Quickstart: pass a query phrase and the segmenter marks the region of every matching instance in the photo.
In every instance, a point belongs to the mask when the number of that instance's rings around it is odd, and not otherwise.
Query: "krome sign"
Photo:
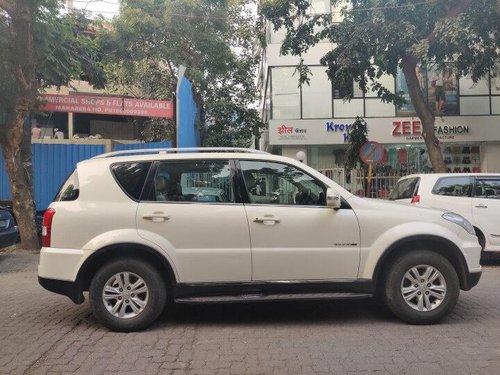
[[[327,133],[330,132],[340,132],[343,136],[344,143],[347,143],[349,140],[349,133],[352,127],[352,123],[336,123],[332,121],[327,121],[326,124],[326,129]],[[363,125],[367,129],[367,125],[366,120]]]

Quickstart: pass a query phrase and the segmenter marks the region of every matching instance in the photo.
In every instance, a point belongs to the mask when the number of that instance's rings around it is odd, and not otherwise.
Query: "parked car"
[[[228,200],[225,196],[224,190],[219,188],[192,187],[186,187],[182,189],[183,193],[187,200],[195,201],[214,202],[223,202]]]
[[[472,223],[480,244],[484,251],[500,251],[500,174],[476,173],[468,173],[466,174],[416,174],[401,178],[397,183],[390,195],[391,200],[439,208],[455,212],[463,216]]]
[[[6,207],[0,207],[0,248],[11,246],[17,242],[18,236],[18,229],[16,225],[15,226],[15,221],[13,216],[10,210]]]
[[[460,215],[440,210],[410,207],[392,202],[358,198],[315,170],[293,159],[245,149],[203,149],[199,151],[169,149],[115,152],[80,162],[44,215],[39,270],[39,283],[48,290],[68,296],[75,304],[84,302],[83,292],[88,291],[93,314],[107,326],[118,331],[140,330],[150,325],[164,309],[167,300],[183,303],[243,302],[283,300],[349,298],[380,296],[395,315],[411,324],[427,324],[436,322],[450,312],[456,304],[460,289],[469,290],[477,284],[481,276],[480,247],[472,225]]]

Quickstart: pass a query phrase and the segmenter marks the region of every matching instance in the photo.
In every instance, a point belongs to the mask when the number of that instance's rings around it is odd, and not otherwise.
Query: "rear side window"
[[[389,197],[390,200],[407,199],[412,199],[417,192],[420,180],[419,176],[413,178],[409,178],[398,181],[398,182],[392,191]]]
[[[121,188],[132,198],[136,200],[140,199],[141,194],[151,163],[148,162],[144,163],[123,163],[112,165],[112,171]]]
[[[63,185],[56,196],[55,201],[73,201],[77,199],[79,195],[79,187],[78,174],[76,168],[73,172]]]
[[[500,199],[500,179],[478,179],[476,182],[475,193],[475,197],[480,198],[496,199]]]
[[[472,193],[473,179],[472,177],[445,177],[439,179],[436,183],[432,191],[433,194],[440,195],[448,196],[465,197],[470,197]]]
[[[163,162],[159,163],[152,188],[148,195],[149,201],[170,202],[177,201],[235,203],[235,197],[233,192],[232,173],[229,161],[225,160],[194,160],[188,161]]]

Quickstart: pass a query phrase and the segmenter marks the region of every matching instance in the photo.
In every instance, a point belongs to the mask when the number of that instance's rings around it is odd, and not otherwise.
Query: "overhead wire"
[[[395,10],[408,8],[423,5],[428,5],[436,3],[439,0],[428,0],[424,1],[405,4],[395,5],[379,6],[362,8],[352,9],[347,10],[350,12],[359,12],[381,10],[386,10],[393,9]],[[194,19],[205,19],[224,20],[229,19],[229,17],[206,15],[197,15],[182,13],[169,13],[170,16],[187,18]],[[119,4],[119,0],[116,2],[112,2],[105,0],[73,0],[73,2],[78,3],[90,3],[99,2],[118,5]],[[90,11],[94,13],[113,14],[119,14],[119,11]],[[324,14],[341,14],[343,11],[335,11],[335,10]],[[278,16],[276,17],[265,18],[269,21],[282,18]]]

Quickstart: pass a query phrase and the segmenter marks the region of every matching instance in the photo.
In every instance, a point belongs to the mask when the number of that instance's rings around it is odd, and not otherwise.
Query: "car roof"
[[[98,164],[110,164],[133,161],[135,162],[163,160],[188,160],[211,159],[240,159],[256,160],[285,161],[289,163],[296,164],[301,162],[294,159],[272,154],[258,150],[234,148],[189,148],[187,149],[141,149],[115,152],[99,155],[90,159],[85,160],[79,163],[79,165]]]
[[[437,179],[443,177],[475,177],[473,176],[482,177],[500,177],[500,173],[425,173],[421,174],[413,174],[402,177],[401,178],[400,180],[408,179],[412,178],[435,179]]]
[[[138,149],[115,151],[95,156],[94,159],[113,157],[120,156],[148,154],[175,154],[179,153],[183,154],[192,153],[198,153],[202,154],[211,153],[242,153],[263,154],[267,154],[269,153],[260,150],[247,148],[227,147],[191,147],[189,148],[150,148]]]

